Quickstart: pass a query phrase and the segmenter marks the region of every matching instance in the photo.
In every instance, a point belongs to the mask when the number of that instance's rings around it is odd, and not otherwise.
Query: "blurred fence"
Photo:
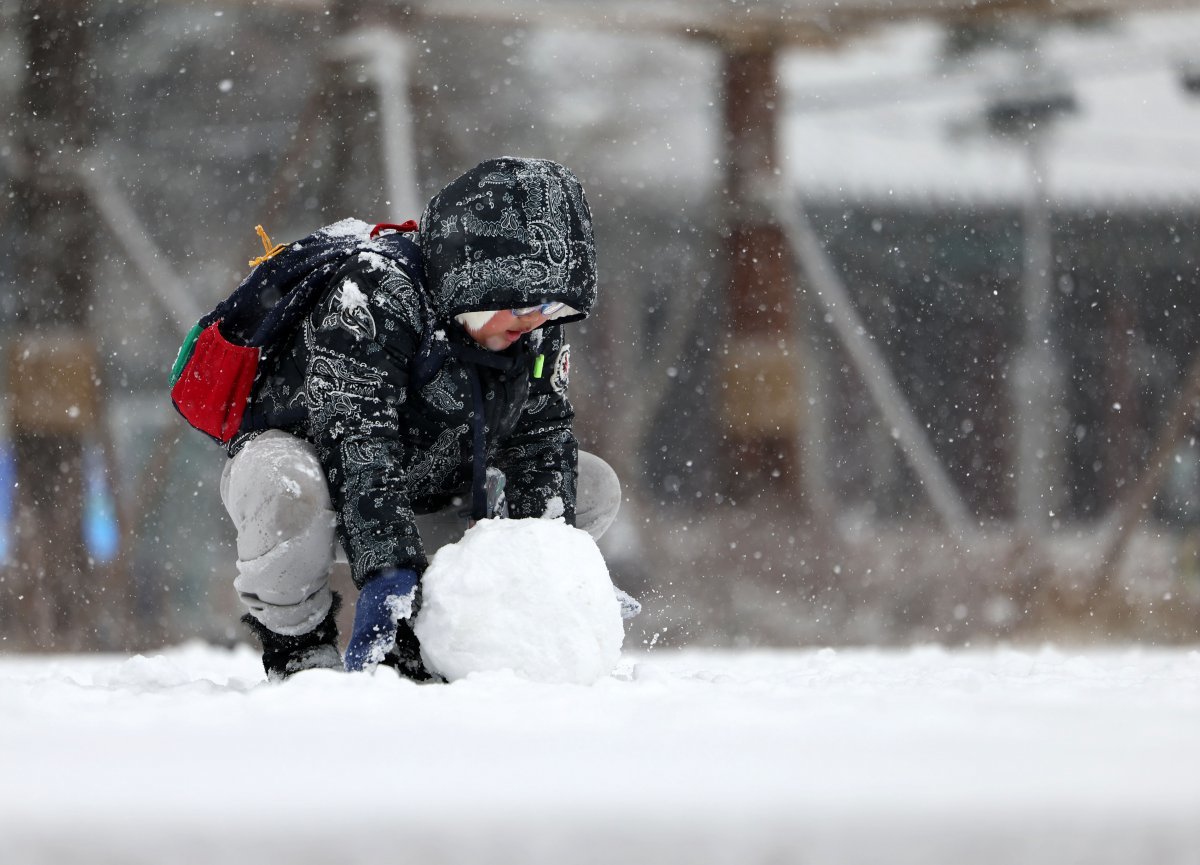
[[[430,2],[424,17],[399,4],[332,4],[333,16],[304,4],[55,4],[0,2],[0,106],[19,126],[0,146],[0,253],[4,354],[0,511],[6,564],[0,590],[0,648],[126,648],[188,638],[237,639],[232,538],[215,492],[222,454],[175,419],[163,383],[187,320],[231,290],[255,245],[254,223],[285,239],[347,215],[400,221],[457,172],[499,152],[548,157],[568,164],[582,177],[595,213],[603,290],[597,315],[577,329],[573,391],[581,440],[619,468],[628,495],[623,516],[603,545],[616,579],[648,601],[632,638],[648,643],[767,644],[1054,639],[1195,640],[1199,609],[1200,462],[1193,395],[1200,272],[1194,247],[1200,190],[1189,163],[1200,129],[1178,54],[1200,34],[1200,14],[1118,16],[1055,24],[1011,17],[780,32],[726,18],[703,33],[616,25],[562,2],[543,26]]]

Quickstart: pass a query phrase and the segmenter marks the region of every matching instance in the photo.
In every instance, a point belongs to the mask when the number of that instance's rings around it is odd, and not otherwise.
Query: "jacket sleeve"
[[[574,525],[575,516],[578,445],[573,430],[574,411],[567,396],[570,362],[570,350],[561,326],[549,325],[543,329],[544,336],[538,352],[544,357],[540,376],[532,377],[528,399],[515,429],[502,443],[497,454],[497,465],[506,475],[506,495],[511,518],[563,516],[568,524]]]
[[[400,429],[407,395],[409,362],[420,342],[421,314],[407,275],[385,262],[368,258],[345,267],[334,279],[327,295],[306,321],[310,349],[305,389],[310,435],[327,477],[337,520],[337,533],[349,560],[354,581],[360,587],[381,569],[406,566],[422,573],[427,563],[410,504],[403,467],[409,464]]]

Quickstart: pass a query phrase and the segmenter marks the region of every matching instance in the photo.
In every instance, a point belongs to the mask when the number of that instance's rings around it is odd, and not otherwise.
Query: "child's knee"
[[[277,546],[303,534],[327,528],[332,533],[333,510],[325,478],[315,454],[307,442],[286,434],[272,431],[247,444],[226,469],[222,478],[222,499],[237,531],[239,559],[248,560],[264,556]]]

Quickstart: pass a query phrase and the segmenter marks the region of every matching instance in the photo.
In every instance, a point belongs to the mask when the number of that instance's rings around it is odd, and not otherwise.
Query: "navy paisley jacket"
[[[407,567],[422,572],[428,563],[413,515],[467,505],[479,457],[505,472],[509,514],[514,517],[562,516],[573,524],[578,447],[572,428],[574,413],[567,395],[570,357],[562,324],[587,316],[596,297],[595,259],[590,212],[577,178],[555,162],[509,158],[487,161],[450,184],[432,199],[422,218],[418,242],[424,255],[426,284],[419,287],[389,259],[365,251],[341,269],[284,349],[266,357],[249,406],[258,426],[271,426],[270,417],[306,417],[283,428],[313,443],[327,478],[337,518],[337,530],[359,586],[384,568]],[[513,308],[561,300],[578,314],[545,324],[502,353],[480,349],[453,317],[461,312]],[[250,437],[242,436],[231,443],[231,455]]]

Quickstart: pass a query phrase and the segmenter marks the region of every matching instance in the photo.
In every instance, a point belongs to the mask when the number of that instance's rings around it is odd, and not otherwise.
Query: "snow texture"
[[[337,300],[340,311],[349,312],[360,310],[366,310],[368,306],[368,301],[366,296],[352,280],[345,280],[340,288]]]
[[[345,218],[323,228],[322,230],[329,238],[352,238],[357,237],[367,240],[372,226],[361,220],[353,218]]]
[[[624,635],[620,605],[601,553],[590,535],[559,520],[524,519],[516,520],[482,520],[464,534],[462,540],[439,549],[422,579],[423,603],[414,626],[426,665],[452,682],[482,671],[507,670],[534,682],[591,684],[611,674],[618,662]]]
[[[1200,847],[1200,652],[1183,650],[821,651],[721,653],[659,651],[625,656],[615,674],[589,687],[533,683],[509,673],[478,674],[449,685],[417,685],[393,675],[356,676],[316,669],[278,685],[265,684],[255,652],[218,650],[197,643],[149,657],[0,657],[0,861],[22,865],[72,863],[309,865],[404,862],[436,865],[606,863],[829,863],[839,865],[1196,865]]]

